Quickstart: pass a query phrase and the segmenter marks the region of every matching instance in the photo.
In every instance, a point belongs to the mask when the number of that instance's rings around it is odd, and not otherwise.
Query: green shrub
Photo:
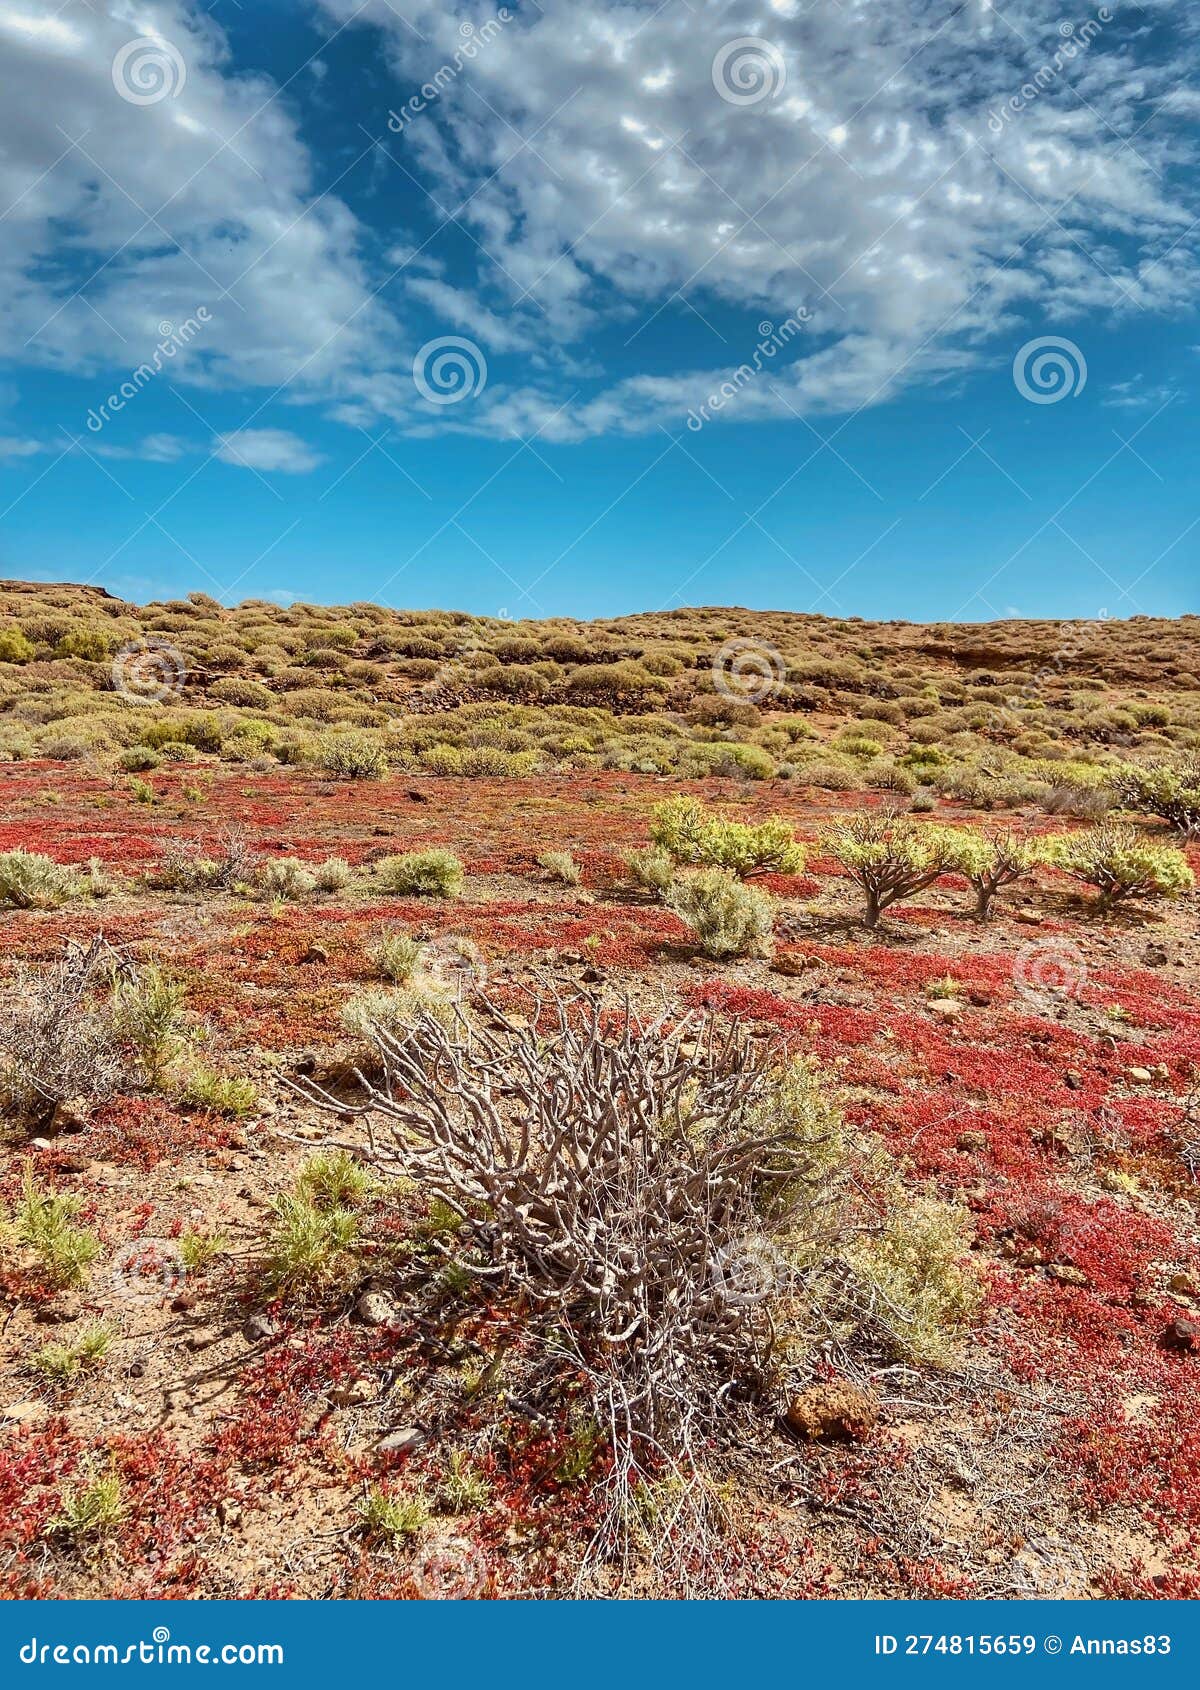
[[[272,1224],[265,1251],[264,1276],[272,1293],[316,1288],[340,1277],[349,1267],[349,1255],[358,1239],[360,1222],[356,1212],[340,1205],[323,1206],[301,1191],[279,1194],[271,1204]]]
[[[158,753],[147,745],[135,745],[121,752],[117,760],[117,765],[123,772],[130,773],[148,772],[159,767],[162,760]]]
[[[915,824],[891,810],[863,813],[831,828],[823,838],[824,849],[839,862],[866,893],[865,926],[874,930],[883,912],[894,902],[914,895],[936,881],[949,868],[951,846],[943,829]]]
[[[204,1062],[196,1062],[190,1069],[180,1088],[179,1094],[184,1102],[217,1114],[239,1119],[248,1118],[258,1108],[258,1093],[253,1083],[246,1077],[224,1074]]]
[[[768,950],[774,915],[774,902],[767,894],[742,884],[730,871],[720,868],[708,868],[677,877],[668,888],[666,903],[695,932],[705,954],[716,959],[753,954],[764,954]]]
[[[1187,838],[1200,837],[1200,760],[1192,760],[1178,766],[1159,764],[1146,766],[1122,765],[1110,772],[1108,778],[1112,789],[1122,807],[1161,817]]]
[[[557,883],[573,887],[580,885],[582,878],[582,870],[570,852],[554,850],[540,854],[537,859],[538,865]]]
[[[661,898],[665,895],[676,872],[676,861],[667,851],[654,847],[632,852],[626,860],[631,874],[637,884]]]
[[[895,1359],[916,1365],[947,1366],[954,1360],[956,1334],[970,1321],[982,1302],[982,1287],[968,1255],[974,1229],[968,1210],[896,1189],[881,1230],[868,1234],[848,1254],[849,1264],[865,1284],[876,1324],[884,1331]]]
[[[460,858],[445,848],[432,848],[427,850],[385,857],[377,865],[378,882],[384,891],[403,896],[430,896],[455,897],[461,892],[464,880],[464,868]]]
[[[414,937],[404,931],[385,931],[370,952],[371,958],[381,977],[399,985],[409,981],[417,967],[423,947]]]
[[[1144,839],[1135,828],[1106,821],[1097,827],[1078,833],[1052,836],[1045,844],[1049,863],[1098,890],[1096,909],[1103,911],[1132,898],[1175,897],[1193,888],[1196,879],[1182,851],[1172,847],[1157,845]]]
[[[381,744],[361,736],[339,735],[325,739],[318,750],[318,763],[325,773],[336,778],[381,780],[386,777],[389,767],[387,756]]]
[[[158,1086],[178,1056],[182,1046],[182,1010],[184,995],[183,985],[156,964],[148,964],[131,975],[118,975],[114,981],[112,997],[112,1019],[115,1033],[135,1048],[145,1080],[152,1086]]]
[[[260,865],[256,879],[257,888],[263,897],[288,900],[301,900],[312,895],[317,886],[316,876],[300,860],[291,858],[268,859]]]
[[[7,627],[0,630],[0,663],[24,664],[32,660],[36,654],[36,648],[17,627]]]
[[[654,844],[680,862],[726,868],[744,879],[757,872],[802,873],[805,859],[803,848],[796,842],[792,828],[784,819],[777,816],[756,824],[738,823],[707,812],[698,801],[682,794],[655,807],[650,830]]]
[[[1043,855],[1039,841],[1008,832],[990,831],[982,835],[972,832],[945,830],[948,867],[966,878],[976,894],[976,914],[983,922],[989,918],[993,901],[999,891],[1029,875]]]
[[[74,1219],[83,1205],[83,1199],[75,1195],[43,1192],[37,1185],[31,1160],[25,1163],[21,1198],[16,1209],[15,1228],[17,1240],[34,1252],[44,1279],[54,1288],[69,1288],[82,1284],[89,1268],[101,1251],[100,1240],[92,1233],[74,1225]]]
[[[70,900],[85,896],[89,889],[87,881],[76,871],[57,863],[47,856],[19,849],[0,854],[0,904],[23,909],[53,909]]]

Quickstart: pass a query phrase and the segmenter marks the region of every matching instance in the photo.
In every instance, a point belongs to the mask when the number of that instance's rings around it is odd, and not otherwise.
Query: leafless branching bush
[[[151,883],[163,889],[180,891],[225,890],[253,881],[259,866],[259,858],[240,829],[224,829],[212,843],[193,839],[170,842],[150,877]]]
[[[69,942],[61,959],[46,969],[18,965],[0,1008],[0,1105],[20,1119],[36,1122],[52,1113],[58,1103],[76,1097],[98,1102],[114,1094],[124,1068],[107,998],[97,1001],[98,990],[111,982],[114,970],[124,966],[116,950],[100,935],[86,946]]]
[[[729,1426],[734,1408],[768,1388],[780,1358],[780,1317],[792,1279],[831,1220],[829,1160],[823,1126],[768,1107],[779,1058],[734,1025],[701,1014],[640,1030],[631,1014],[607,1018],[591,998],[565,999],[547,986],[523,1023],[484,1005],[487,1026],[461,1012],[451,1024],[422,1011],[405,1031],[372,1030],[383,1081],[364,1078],[374,1155],[381,1168],[406,1176],[462,1219],[453,1247],[459,1260],[520,1309],[534,1344],[521,1396],[545,1408],[568,1382],[586,1381],[591,1413],[612,1452],[613,1527],[618,1531],[652,1476],[694,1477],[701,1449]],[[344,1112],[347,1103],[311,1087],[321,1106]]]

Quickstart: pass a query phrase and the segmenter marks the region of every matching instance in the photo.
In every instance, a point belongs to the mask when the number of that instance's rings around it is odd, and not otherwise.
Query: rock
[[[243,1327],[243,1335],[248,1342],[255,1343],[279,1336],[280,1326],[276,1321],[264,1313],[256,1312],[249,1317]]]
[[[1086,1274],[1079,1268],[1069,1265],[1053,1263],[1047,1266],[1046,1275],[1060,1283],[1076,1286],[1086,1286],[1089,1282]]]
[[[959,1134],[955,1143],[956,1150],[968,1153],[974,1153],[985,1152],[989,1147],[989,1140],[986,1134],[977,1130],[967,1130]]]
[[[295,1074],[302,1076],[310,1076],[316,1071],[317,1063],[316,1056],[311,1052],[304,1052],[297,1060],[294,1067]]]
[[[371,1401],[375,1395],[375,1388],[371,1380],[363,1376],[358,1376],[331,1389],[328,1393],[329,1400],[333,1405],[341,1407],[359,1406]]]
[[[34,1400],[23,1400],[10,1405],[0,1412],[0,1419],[28,1427],[35,1427],[44,1424],[49,1418],[49,1408],[45,1403]]]
[[[188,1291],[183,1291],[176,1295],[170,1303],[170,1307],[173,1312],[180,1313],[189,1312],[195,1308],[197,1301],[196,1295]]]
[[[785,977],[795,978],[809,970],[820,966],[819,959],[805,954],[789,953],[782,953],[777,955],[771,965],[771,971]]]
[[[589,965],[582,972],[580,977],[583,983],[590,984],[597,984],[603,982],[605,975],[594,965]]]
[[[934,999],[929,1002],[927,1006],[930,1013],[945,1021],[955,1021],[963,1014],[964,1006],[961,1001],[952,999]]]
[[[1033,1268],[1041,1265],[1044,1259],[1040,1250],[1032,1245],[1021,1250],[1016,1257],[1016,1266],[1023,1268]]]
[[[1156,1300],[1153,1294],[1143,1287],[1137,1287],[1130,1293],[1130,1306],[1142,1311],[1154,1308]]]
[[[1152,1066],[1150,1071],[1153,1080],[1164,1083],[1170,1080],[1170,1071],[1166,1063],[1159,1063]]]
[[[313,942],[307,947],[300,960],[304,963],[327,963],[330,959],[330,954],[328,948],[320,942]]]
[[[1152,1083],[1154,1077],[1151,1071],[1147,1067],[1135,1066],[1126,1069],[1126,1077],[1134,1083],[1143,1084]]]
[[[1077,1069],[1067,1069],[1064,1074],[1064,1083],[1069,1090],[1079,1090],[1083,1083],[1082,1075]]]
[[[1028,908],[1019,908],[1014,913],[1014,920],[1018,923],[1025,925],[1036,926],[1042,924],[1042,917],[1036,910]]]
[[[1187,1272],[1182,1272],[1174,1274],[1168,1283],[1168,1289],[1174,1294],[1184,1296],[1194,1300],[1200,1300],[1200,1281],[1193,1275]]]
[[[409,1426],[387,1435],[376,1444],[376,1452],[385,1454],[406,1453],[419,1447],[427,1441],[427,1434],[421,1428]]]
[[[989,992],[979,989],[972,989],[968,994],[968,1000],[975,1007],[988,1007],[992,1002],[992,996]]]
[[[1145,949],[1142,955],[1142,961],[1145,966],[1157,968],[1167,966],[1170,959],[1166,950],[1161,944],[1150,944]]]
[[[836,1380],[810,1387],[790,1402],[785,1417],[792,1430],[810,1439],[862,1440],[879,1421],[880,1405],[876,1397],[847,1380]]]
[[[1169,1323],[1160,1336],[1159,1343],[1162,1348],[1177,1352],[1190,1353],[1195,1351],[1200,1340],[1200,1333],[1193,1322],[1177,1317]]]
[[[380,1291],[368,1290],[361,1295],[356,1304],[356,1315],[367,1326],[380,1327],[390,1325],[396,1316],[396,1306],[390,1297]]]
[[[241,1523],[243,1516],[243,1508],[237,1500],[232,1498],[223,1498],[217,1503],[216,1512],[219,1523],[225,1527],[235,1527]]]
[[[86,1131],[89,1125],[86,1100],[82,1096],[59,1101],[56,1105],[49,1126],[50,1133],[77,1133]]]

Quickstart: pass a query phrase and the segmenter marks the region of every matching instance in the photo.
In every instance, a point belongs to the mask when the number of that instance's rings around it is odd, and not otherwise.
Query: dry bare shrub
[[[98,936],[86,947],[70,941],[58,962],[42,970],[18,963],[0,1012],[0,1101],[6,1111],[33,1124],[52,1114],[56,1105],[68,1099],[105,1100],[116,1092],[124,1069],[107,995],[117,957],[108,942]]]
[[[257,877],[259,859],[243,833],[236,829],[226,829],[218,835],[212,846],[198,840],[172,841],[149,876],[150,884],[161,889],[181,891],[228,890],[240,884],[252,884]]]
[[[486,1285],[489,1302],[519,1307],[525,1336],[509,1382],[538,1413],[575,1408],[612,1452],[606,1521],[596,1547],[627,1555],[637,1499],[646,1484],[672,1473],[691,1486],[711,1445],[740,1420],[748,1404],[771,1396],[808,1280],[829,1269],[849,1220],[847,1162],[839,1117],[804,1064],[781,1066],[775,1050],[707,1014],[688,1015],[669,1028],[606,1015],[591,998],[564,999],[549,986],[524,1021],[510,1021],[489,1003],[487,1028],[458,1009],[452,1020],[421,1009],[406,1027],[367,1026],[382,1079],[364,1079],[374,1158],[381,1171],[409,1180],[462,1224],[445,1232],[440,1246],[461,1277]],[[310,1085],[306,1093],[327,1109],[344,1113],[347,1102]]]

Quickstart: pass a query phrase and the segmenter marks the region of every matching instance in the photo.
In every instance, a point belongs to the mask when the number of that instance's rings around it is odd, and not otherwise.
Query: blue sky
[[[0,0],[0,576],[92,580],[139,602],[199,588],[221,596],[461,607],[491,615],[608,615],[691,602],[919,619],[1164,614],[1200,609],[1200,505],[1196,493],[1198,23],[1162,0],[1063,13],[1047,0],[806,0],[437,4],[429,0],[217,0],[208,10],[176,0]]]

